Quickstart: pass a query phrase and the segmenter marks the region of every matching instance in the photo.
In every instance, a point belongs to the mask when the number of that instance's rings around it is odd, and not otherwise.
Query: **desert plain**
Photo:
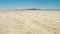
[[[0,10],[0,34],[60,34],[60,10]]]

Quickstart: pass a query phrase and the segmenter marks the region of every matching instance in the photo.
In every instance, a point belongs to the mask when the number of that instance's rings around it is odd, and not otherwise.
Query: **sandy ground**
[[[47,10],[49,11],[45,10],[23,10],[17,11],[11,10],[7,10],[3,11],[5,10],[1,11],[0,9],[0,34],[60,34],[60,11],[54,10],[49,10],[51,11]]]

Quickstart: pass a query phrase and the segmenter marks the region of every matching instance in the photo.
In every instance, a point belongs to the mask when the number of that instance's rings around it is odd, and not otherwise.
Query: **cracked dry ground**
[[[49,11],[39,10],[22,10],[18,11],[10,10],[6,10],[4,11],[0,11],[0,34],[60,34],[60,12],[55,10],[53,11],[54,10]]]

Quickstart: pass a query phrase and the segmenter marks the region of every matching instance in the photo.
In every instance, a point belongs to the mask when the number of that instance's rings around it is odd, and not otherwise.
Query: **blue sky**
[[[17,9],[30,8],[34,8],[47,9],[60,9],[60,0],[0,0],[0,9]]]

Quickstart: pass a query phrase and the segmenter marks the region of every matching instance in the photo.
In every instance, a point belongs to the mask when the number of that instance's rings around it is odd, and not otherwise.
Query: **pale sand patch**
[[[58,11],[51,11],[37,10],[22,10],[20,11],[7,11],[3,12],[5,11],[0,11],[0,34],[60,34],[60,12]]]

